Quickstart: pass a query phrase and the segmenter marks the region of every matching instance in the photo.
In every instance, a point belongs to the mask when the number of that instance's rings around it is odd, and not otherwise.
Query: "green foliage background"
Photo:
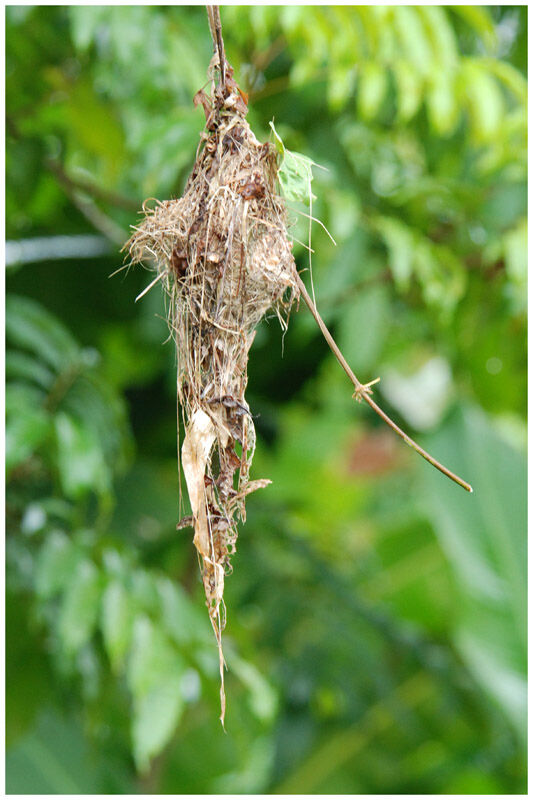
[[[248,396],[259,434],[253,477],[271,477],[272,486],[251,498],[227,590],[227,735],[218,722],[217,659],[190,537],[174,529],[178,516],[174,357],[157,288],[135,304],[149,277],[141,269],[107,277],[123,263],[119,250],[144,198],[179,196],[194,158],[204,117],[191,98],[204,83],[212,51],[204,10],[200,7],[7,7],[7,564],[7,791],[21,793],[520,793],[525,791],[525,607],[526,7],[223,6],[222,19],[228,57],[250,99],[250,121],[258,136],[269,137],[271,119],[286,145],[328,168],[315,171],[313,210],[338,241],[335,248],[319,225],[313,225],[313,275],[318,306],[361,381],[382,376],[378,393],[387,411],[476,489],[472,497],[450,484],[351,399],[351,390],[304,307],[294,314],[284,340],[274,320],[261,325],[252,351]],[[295,257],[306,268],[307,221],[293,202]]]

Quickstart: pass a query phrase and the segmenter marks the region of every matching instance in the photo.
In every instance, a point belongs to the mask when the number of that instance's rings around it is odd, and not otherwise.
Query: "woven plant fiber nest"
[[[181,453],[181,463],[193,514],[177,527],[193,526],[209,614],[218,645],[221,680],[221,718],[224,722],[225,704],[221,634],[225,624],[224,579],[231,569],[230,558],[235,549],[238,519],[244,521],[246,495],[269,484],[269,480],[250,480],[250,470],[255,444],[254,421],[245,398],[248,356],[258,324],[268,312],[275,313],[285,328],[291,305],[299,295],[296,267],[286,229],[286,206],[276,189],[278,169],[276,149],[270,143],[260,144],[246,120],[247,102],[232,77],[231,67],[226,63],[225,82],[215,82],[216,56],[210,65],[211,97],[201,90],[194,99],[204,107],[206,124],[193,168],[181,198],[160,202],[152,209],[144,208],[144,220],[136,227],[127,245],[132,262],[151,261],[168,295],[168,323],[176,345],[178,372],[178,396],[185,432]]]

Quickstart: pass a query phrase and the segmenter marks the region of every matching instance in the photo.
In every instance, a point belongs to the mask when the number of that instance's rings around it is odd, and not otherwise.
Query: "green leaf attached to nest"
[[[311,192],[311,183],[313,179],[312,166],[318,166],[311,158],[296,152],[289,151],[285,146],[274,125],[271,120],[270,125],[274,135],[275,145],[281,157],[281,161],[278,173],[278,178],[283,195],[287,200],[307,202],[311,199],[316,199]]]

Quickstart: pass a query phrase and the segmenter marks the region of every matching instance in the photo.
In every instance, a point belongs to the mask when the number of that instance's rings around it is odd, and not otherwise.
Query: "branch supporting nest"
[[[226,62],[224,44],[222,36],[222,31],[219,5],[213,6],[206,6],[209,24],[215,52],[218,52],[220,71],[221,83],[222,89],[225,89],[226,81]]]
[[[312,314],[326,341],[343,369],[353,384],[355,389],[354,398],[359,401],[364,400],[392,429],[406,443],[437,469],[468,492],[473,492],[472,486],[439,462],[412,439],[384,412],[372,398],[370,387],[380,379],[376,379],[367,384],[362,384],[355,375],[322,319],[299,274],[297,284],[302,297]]]

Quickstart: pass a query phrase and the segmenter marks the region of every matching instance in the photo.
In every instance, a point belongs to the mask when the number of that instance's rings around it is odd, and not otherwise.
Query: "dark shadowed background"
[[[525,732],[526,94],[526,7],[267,7],[222,7],[222,23],[228,57],[250,102],[249,120],[258,137],[268,139],[272,118],[285,143],[328,169],[315,171],[313,210],[336,238],[336,248],[318,224],[312,225],[313,273],[318,307],[361,381],[382,378],[375,395],[394,419],[475,488],[471,496],[432,469],[351,396],[352,390],[302,303],[283,338],[276,319],[262,323],[251,352],[248,398],[259,435],[251,478],[271,478],[272,486],[251,497],[226,589],[227,735],[219,724],[217,657],[189,530],[179,533],[175,355],[167,337],[164,306],[158,286],[135,305],[151,274],[139,268],[108,277],[122,265],[121,248],[145,198],[179,197],[195,156],[204,117],[191,98],[205,83],[212,47],[203,7],[10,7],[6,9],[7,63],[7,791],[13,793],[521,793],[525,791]],[[300,269],[307,267],[305,206],[293,203],[295,253]]]

